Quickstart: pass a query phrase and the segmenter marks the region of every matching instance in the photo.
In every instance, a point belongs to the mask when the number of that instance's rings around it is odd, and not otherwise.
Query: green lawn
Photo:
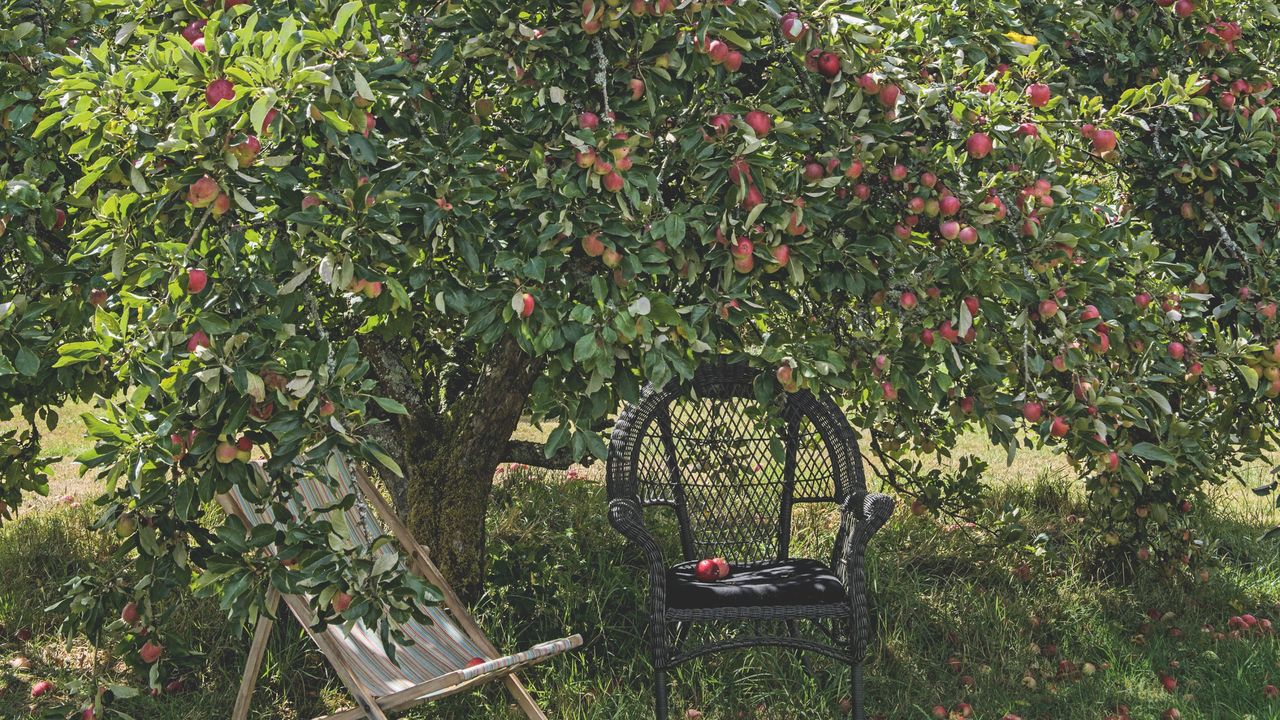
[[[1155,718],[1173,706],[1186,718],[1280,718],[1280,702],[1266,699],[1263,687],[1280,683],[1280,641],[1259,632],[1215,641],[1202,625],[1226,632],[1227,618],[1247,612],[1262,618],[1280,617],[1280,548],[1257,537],[1279,518],[1240,487],[1223,489],[1213,510],[1199,517],[1221,538],[1224,567],[1205,584],[1167,581],[1141,571],[1124,582],[1099,580],[1092,563],[1097,543],[1070,516],[1081,511],[1078,494],[1063,465],[1037,453],[1022,453],[1013,467],[1003,467],[1003,451],[984,448],[980,438],[966,438],[966,449],[990,455],[993,489],[984,511],[988,517],[1017,515],[1026,534],[991,536],[900,511],[875,544],[870,568],[881,625],[868,668],[869,711],[887,718],[929,718],[934,705],[971,704],[977,718],[996,719],[1009,712],[1043,720],[1100,720],[1125,703],[1134,718]],[[649,713],[649,674],[643,639],[644,582],[635,559],[603,518],[604,495],[598,466],[569,480],[563,473],[506,473],[491,514],[490,590],[476,610],[501,647],[512,648],[578,631],[587,639],[584,649],[528,673],[529,684],[555,718],[642,719]],[[55,619],[43,613],[64,578],[110,552],[110,541],[84,529],[91,509],[48,502],[0,531],[0,659],[30,657],[29,671],[0,666],[0,718],[68,717],[53,711],[69,689],[90,677],[95,658],[82,641],[58,637]],[[815,657],[808,672],[791,653],[759,649],[685,665],[674,677],[673,718],[695,708],[710,720],[838,718],[849,687],[845,669]],[[149,720],[210,719],[228,716],[248,640],[223,623],[215,606],[192,601],[182,616],[193,654],[163,671],[184,681],[187,691],[117,704],[129,717]],[[305,719],[345,706],[344,692],[291,621],[272,643],[255,705],[257,718]],[[501,692],[490,689],[456,698],[408,717],[468,720],[515,717]],[[814,551],[826,554],[832,520],[827,512],[801,512],[796,529]],[[33,709],[27,689],[38,678],[52,678],[60,692]],[[113,660],[99,656],[96,664],[111,681],[134,682]],[[60,489],[89,498],[94,487],[67,474]],[[1178,679],[1173,694],[1161,689],[1161,672]],[[15,639],[22,628],[35,633],[27,643]],[[1025,580],[1014,570],[1026,562]]]

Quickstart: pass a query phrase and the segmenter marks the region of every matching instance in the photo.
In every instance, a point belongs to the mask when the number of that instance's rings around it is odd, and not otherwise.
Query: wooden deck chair
[[[403,710],[501,678],[519,708],[531,719],[545,720],[546,716],[514,673],[582,645],[580,634],[540,644],[517,654],[501,655],[468,613],[428,555],[427,550],[417,543],[364,473],[336,452],[327,466],[339,492],[317,479],[300,481],[295,503],[311,510],[332,506],[350,492],[358,499],[351,509],[334,518],[335,525],[345,524],[353,541],[367,545],[384,533],[368,511],[371,506],[398,541],[409,567],[442,592],[442,605],[427,609],[432,623],[412,622],[402,628],[413,644],[396,648],[396,662],[392,663],[376,632],[359,622],[350,632],[335,625],[318,631],[305,598],[270,592],[267,612],[258,618],[231,720],[246,720],[278,603],[282,599],[326,657],[358,706],[316,720],[387,720],[387,713]],[[239,518],[248,527],[275,521],[236,489],[217,498],[226,512]],[[254,464],[255,471],[263,473],[262,465]]]

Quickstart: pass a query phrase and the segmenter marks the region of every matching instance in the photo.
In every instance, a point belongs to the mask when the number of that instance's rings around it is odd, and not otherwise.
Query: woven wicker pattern
[[[666,670],[677,664],[712,652],[764,645],[814,651],[850,663],[854,688],[853,717],[862,719],[861,665],[870,635],[863,563],[867,542],[892,514],[894,503],[888,496],[866,493],[861,454],[846,418],[830,399],[806,392],[779,394],[775,403],[763,406],[756,398],[755,383],[773,381],[742,365],[715,364],[700,368],[691,382],[647,387],[636,404],[625,409],[614,427],[607,466],[610,522],[643,554],[650,575],[650,641],[655,671],[655,710],[659,720],[667,718]],[[799,503],[831,503],[841,508],[842,519],[830,562],[847,591],[847,604],[674,609],[667,606],[667,559],[645,524],[642,507],[663,507],[674,513],[678,524],[683,561],[723,555],[733,563],[790,559],[792,510]],[[718,637],[685,648],[691,624],[742,625],[750,630],[737,637]],[[802,621],[822,631],[817,640],[799,635]]]

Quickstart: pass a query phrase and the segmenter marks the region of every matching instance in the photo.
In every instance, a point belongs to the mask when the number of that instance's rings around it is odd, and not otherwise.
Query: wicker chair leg
[[[655,668],[655,716],[656,720],[668,720],[668,700],[667,673],[666,668]]]
[[[852,708],[851,715],[854,720],[865,720],[865,715],[863,705],[863,687],[862,664],[859,662],[852,665]]]

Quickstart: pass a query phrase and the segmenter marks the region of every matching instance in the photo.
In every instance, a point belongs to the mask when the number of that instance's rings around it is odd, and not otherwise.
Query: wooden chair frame
[[[309,637],[316,643],[357,703],[357,707],[318,717],[314,720],[388,720],[386,713],[408,709],[419,704],[467,690],[475,686],[501,677],[514,702],[530,720],[548,720],[516,674],[523,666],[519,664],[467,679],[460,669],[402,690],[379,697],[356,677],[327,633],[313,631],[310,611],[304,599],[295,595],[283,595],[273,588],[267,595],[267,610],[257,620],[231,720],[247,720],[253,695],[279,604],[282,600],[303,625]],[[442,604],[469,639],[493,658],[502,656],[480,628],[431,559],[427,549],[420,545],[358,465],[350,465],[357,488],[398,541],[412,570],[441,591]],[[228,496],[218,496],[217,500],[228,514],[236,516],[249,528],[253,525]],[[568,637],[575,648],[583,641],[579,634]],[[434,694],[429,700],[420,700],[425,694]]]

